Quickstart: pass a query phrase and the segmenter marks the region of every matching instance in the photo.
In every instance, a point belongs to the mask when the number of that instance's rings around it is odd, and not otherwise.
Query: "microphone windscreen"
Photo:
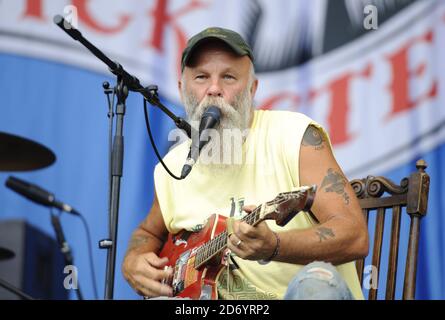
[[[207,108],[203,115],[203,118],[209,116],[219,121],[221,115],[221,111],[219,107],[213,106],[211,106]]]

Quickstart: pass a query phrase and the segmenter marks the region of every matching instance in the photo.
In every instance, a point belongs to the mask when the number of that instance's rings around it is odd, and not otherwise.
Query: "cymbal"
[[[14,252],[13,252],[8,249],[0,247],[0,261],[2,260],[6,260],[11,259],[16,256],[15,255]]]
[[[54,153],[46,147],[38,143],[25,138],[9,134],[4,132],[0,132],[0,171],[27,171],[39,169],[49,166],[56,160]]]

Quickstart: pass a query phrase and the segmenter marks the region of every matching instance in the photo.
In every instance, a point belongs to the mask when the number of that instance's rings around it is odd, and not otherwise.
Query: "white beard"
[[[235,97],[233,105],[226,102],[223,98],[207,96],[199,103],[194,95],[183,92],[185,109],[190,123],[196,130],[198,130],[200,119],[209,106],[215,106],[221,109],[221,117],[220,122],[215,129],[209,130],[210,140],[202,150],[197,164],[201,169],[208,170],[213,172],[222,170],[235,169],[242,165],[244,161],[243,145],[246,139],[249,129],[250,122],[253,115],[253,109],[252,98],[249,89],[247,89]]]

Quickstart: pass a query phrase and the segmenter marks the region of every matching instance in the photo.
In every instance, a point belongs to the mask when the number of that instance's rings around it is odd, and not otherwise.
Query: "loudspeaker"
[[[63,272],[65,266],[63,256],[60,252],[56,240],[37,228],[22,220],[5,220],[0,222],[0,247],[8,249],[15,253],[15,257],[11,259],[0,261],[0,279],[6,281],[32,297],[38,299],[62,299],[64,300],[68,298],[68,291],[63,287],[63,282],[66,275]],[[20,298],[0,286],[0,299],[16,300]]]

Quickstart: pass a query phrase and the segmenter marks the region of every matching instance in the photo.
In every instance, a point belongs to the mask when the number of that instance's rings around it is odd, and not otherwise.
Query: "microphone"
[[[220,121],[221,113],[219,108],[215,106],[209,106],[206,110],[201,118],[199,129],[199,139],[197,144],[192,137],[192,142],[189,153],[187,157],[185,165],[183,167],[181,174],[181,179],[184,179],[190,172],[193,166],[196,162],[203,147],[209,142],[209,138],[205,139],[203,138],[206,133],[206,130],[215,128]]]
[[[60,201],[56,200],[55,196],[51,193],[39,187],[38,186],[12,176],[9,176],[5,184],[7,187],[34,202],[48,207],[54,207],[71,214],[79,216],[80,214],[72,207]]]

